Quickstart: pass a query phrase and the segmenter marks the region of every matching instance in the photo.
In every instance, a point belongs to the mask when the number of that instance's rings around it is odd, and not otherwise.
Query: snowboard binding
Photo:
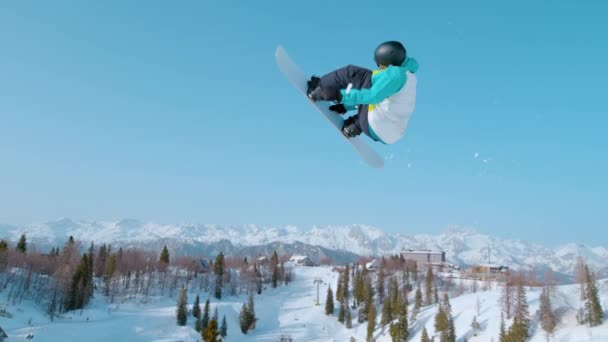
[[[358,115],[353,115],[345,120],[341,131],[343,135],[347,138],[352,138],[357,136],[361,134],[362,132],[361,128],[359,127],[358,120]]]
[[[307,96],[311,99],[316,102],[319,99],[315,98],[315,92],[319,86],[320,82],[320,78],[316,76],[313,75],[309,81],[307,81],[307,85],[308,87],[307,92]]]

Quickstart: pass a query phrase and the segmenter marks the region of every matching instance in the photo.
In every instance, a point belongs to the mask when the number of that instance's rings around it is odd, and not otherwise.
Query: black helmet
[[[406,49],[400,42],[396,41],[388,41],[379,45],[375,50],[374,59],[377,65],[390,66],[388,65],[401,66],[406,58]]]

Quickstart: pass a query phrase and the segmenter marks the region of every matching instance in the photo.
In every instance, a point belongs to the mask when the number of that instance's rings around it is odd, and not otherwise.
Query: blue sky
[[[160,222],[288,224],[371,224],[391,232],[437,233],[452,225],[496,235],[555,244],[572,241],[599,245],[606,236],[608,109],[605,92],[608,73],[605,15],[608,5],[601,1],[418,2],[392,1],[286,1],[128,1],[4,1],[0,3],[0,223],[32,223],[63,217],[106,220],[128,217]],[[392,146],[373,145],[387,160],[384,170],[369,169],[345,141],[281,75],[274,62],[274,50],[280,43],[308,73],[322,74],[348,63],[373,68],[372,51],[379,42],[396,39],[404,42],[410,55],[419,61],[417,106],[404,139]]]

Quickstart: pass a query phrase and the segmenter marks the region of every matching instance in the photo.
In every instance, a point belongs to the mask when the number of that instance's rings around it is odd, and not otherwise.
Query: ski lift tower
[[[322,279],[320,278],[316,278],[315,277],[314,282],[317,286],[317,293],[316,304],[317,306],[320,305],[319,298],[319,285],[323,283]]]

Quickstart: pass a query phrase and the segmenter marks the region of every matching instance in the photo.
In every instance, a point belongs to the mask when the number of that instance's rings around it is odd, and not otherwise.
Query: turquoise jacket
[[[365,89],[351,89],[347,93],[346,89],[341,89],[342,101],[346,109],[350,110],[354,109],[356,105],[367,104],[377,104],[401,90],[407,81],[406,71],[414,73],[418,70],[418,62],[413,58],[407,58],[404,62],[402,66],[390,66],[380,72],[374,72],[372,79],[372,84],[371,88]]]

